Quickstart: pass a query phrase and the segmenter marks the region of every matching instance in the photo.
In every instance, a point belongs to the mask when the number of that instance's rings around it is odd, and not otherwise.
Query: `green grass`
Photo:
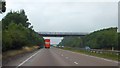
[[[115,54],[109,53],[94,53],[89,51],[83,50],[78,50],[71,48],[70,48],[64,47],[66,48],[61,48],[65,50],[70,50],[71,51],[80,53],[90,55],[99,57],[108,59],[118,61],[119,60],[120,62],[120,59],[117,57],[120,56]]]

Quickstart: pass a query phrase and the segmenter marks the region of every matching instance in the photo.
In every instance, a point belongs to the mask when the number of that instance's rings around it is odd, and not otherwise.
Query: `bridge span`
[[[48,37],[59,37],[72,36],[84,36],[90,33],[77,32],[39,32],[37,33],[41,36]]]

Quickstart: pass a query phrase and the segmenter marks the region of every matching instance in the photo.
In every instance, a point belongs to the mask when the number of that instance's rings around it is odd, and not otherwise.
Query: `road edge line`
[[[34,54],[32,55],[21,63],[15,68],[17,68],[21,66],[33,57],[38,54],[41,50],[38,51]]]

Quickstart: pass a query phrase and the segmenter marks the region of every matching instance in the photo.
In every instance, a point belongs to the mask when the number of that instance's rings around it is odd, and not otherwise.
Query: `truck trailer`
[[[50,39],[45,39],[45,48],[50,48]]]

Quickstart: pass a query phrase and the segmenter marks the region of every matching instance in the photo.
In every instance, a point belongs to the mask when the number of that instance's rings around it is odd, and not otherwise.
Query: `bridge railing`
[[[79,32],[37,32],[40,34],[48,34],[52,35],[56,34],[65,35],[85,35],[89,33]]]

